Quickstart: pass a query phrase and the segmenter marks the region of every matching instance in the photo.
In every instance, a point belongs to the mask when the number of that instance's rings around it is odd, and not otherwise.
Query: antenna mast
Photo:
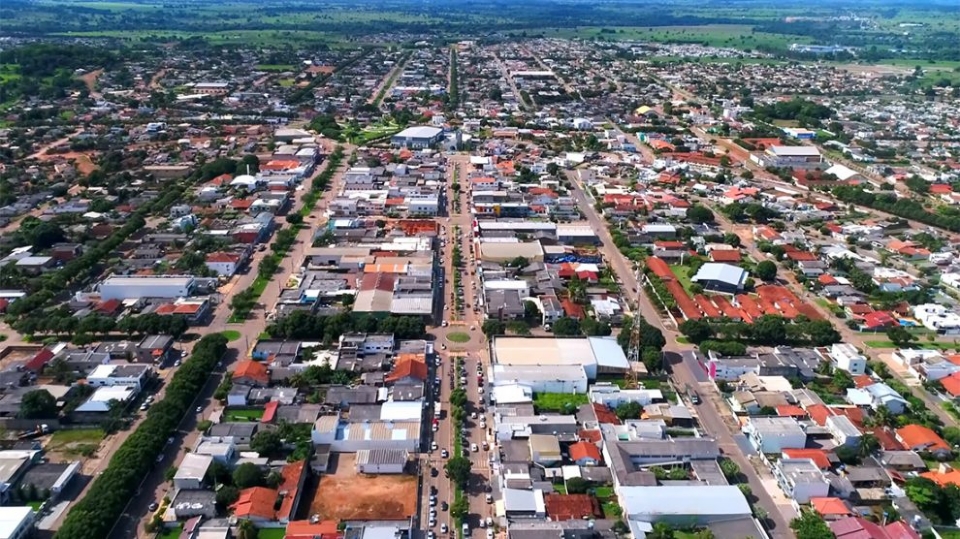
[[[643,320],[640,310],[640,298],[642,282],[641,280],[640,263],[635,263],[635,279],[637,283],[637,292],[633,317],[630,329],[630,337],[628,353],[628,368],[625,375],[625,389],[634,389],[639,388],[639,383],[637,371],[638,364],[641,362],[641,324]]]

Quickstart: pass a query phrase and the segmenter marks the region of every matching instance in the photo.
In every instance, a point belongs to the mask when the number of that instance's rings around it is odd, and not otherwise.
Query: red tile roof
[[[299,494],[300,480],[305,472],[306,460],[286,464],[281,470],[282,481],[278,488],[278,492],[283,494],[283,499],[275,517],[279,520],[289,520],[295,510],[294,503],[297,499]]]
[[[232,378],[235,380],[242,378],[248,378],[265,384],[269,382],[269,376],[267,372],[267,368],[264,364],[251,360],[247,360],[241,362],[234,371]]]
[[[385,382],[392,383],[404,378],[410,377],[422,381],[426,380],[428,372],[425,360],[420,357],[404,357],[398,361],[391,372],[384,378]]]
[[[591,443],[598,443],[602,441],[602,435],[600,430],[596,429],[586,429],[579,431],[578,436],[580,440]],[[619,419],[617,418],[618,423],[619,425]]]
[[[931,471],[920,474],[923,477],[933,481],[942,487],[952,484],[955,485],[960,486],[960,471],[951,468],[942,472],[938,470]]]
[[[240,496],[236,502],[230,506],[235,516],[239,518],[245,518],[256,517],[267,520],[275,520],[277,512],[274,508],[278,497],[278,491],[263,487],[252,487],[241,491]]]
[[[783,449],[782,453],[788,458],[795,459],[810,459],[821,469],[828,469],[831,467],[830,462],[824,450],[812,448],[810,449]]]
[[[599,423],[604,424],[609,424],[620,425],[621,422],[617,415],[608,407],[602,404],[594,403],[593,405],[594,411]]]
[[[710,251],[710,257],[714,262],[737,263],[741,261],[741,254],[739,250],[733,249],[715,249]]]
[[[806,411],[802,408],[798,406],[792,405],[780,405],[776,407],[777,415],[783,417],[796,417],[803,418],[807,416]]]
[[[552,521],[579,520],[585,517],[600,518],[602,514],[598,500],[592,496],[585,494],[576,494],[568,495],[550,494],[544,498],[545,506],[547,515]]]
[[[572,444],[569,448],[570,460],[577,461],[586,458],[591,459],[598,463],[602,461],[602,457],[598,448],[595,444],[582,441]]]
[[[338,529],[338,522],[334,520],[322,521],[317,523],[313,523],[307,519],[300,521],[291,521],[286,527],[284,539],[313,539],[317,538],[328,539],[333,539],[339,536]]]
[[[815,511],[824,516],[849,516],[854,514],[845,501],[839,498],[831,497],[814,497],[810,499],[810,504]]]
[[[265,405],[264,409],[264,413],[260,420],[261,423],[271,423],[274,419],[276,415],[276,412],[279,406],[279,401],[270,401]]]
[[[44,348],[39,351],[24,365],[24,369],[34,372],[40,372],[47,363],[54,357],[54,353],[50,349]]]
[[[960,373],[954,373],[940,380],[939,380],[945,391],[952,396],[956,397],[960,396]]]
[[[931,429],[923,426],[913,424],[896,430],[897,436],[909,450],[951,450],[950,445],[945,441]]]
[[[646,263],[647,266],[655,275],[663,280],[671,280],[676,279],[669,266],[664,260],[654,256],[647,258]]]

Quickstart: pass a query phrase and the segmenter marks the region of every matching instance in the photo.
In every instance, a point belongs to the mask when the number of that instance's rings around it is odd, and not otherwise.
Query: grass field
[[[464,332],[452,332],[447,335],[447,339],[453,342],[458,343],[465,343],[470,341],[470,335]]]
[[[105,432],[101,429],[65,429],[54,432],[49,443],[45,449],[50,453],[56,452],[68,456],[90,456],[94,455],[105,437]]]
[[[237,421],[241,422],[248,421],[259,421],[262,417],[264,413],[264,410],[260,409],[240,410],[228,409],[225,414],[228,421]]]
[[[601,499],[610,498],[614,496],[614,491],[612,487],[602,486],[604,487],[597,487],[594,493],[596,497]]]
[[[588,402],[588,397],[584,394],[546,393],[537,393],[534,397],[534,406],[541,413],[546,411],[553,412],[560,412],[567,410],[571,407],[578,407]]]
[[[237,340],[242,336],[240,332],[235,330],[226,330],[221,332],[222,335],[228,339],[228,341],[233,341]]]
[[[615,33],[599,27],[551,28],[540,30],[548,37],[618,40],[630,40],[653,41],[667,43],[701,43],[711,46],[744,49],[753,49],[761,47],[787,48],[791,43],[807,43],[809,38],[759,32],[754,32],[752,25],[737,25],[711,24],[696,26],[628,27],[617,28]]]
[[[957,347],[954,343],[938,342],[922,342],[916,341],[910,344],[909,348],[916,348],[932,350],[941,350],[945,351],[949,350],[953,350]],[[869,347],[876,349],[894,349],[898,347],[895,344],[888,340],[867,340],[863,342]]]
[[[259,528],[257,535],[257,539],[283,539],[286,534],[286,528]]]
[[[670,266],[671,270],[678,281],[689,294],[692,283],[690,273],[690,268],[686,266]]]
[[[935,528],[937,532],[942,539],[960,539],[960,530],[955,529],[939,528]]]
[[[607,501],[602,504],[602,509],[605,519],[615,519],[621,516],[622,513],[622,509],[616,501]]]
[[[256,66],[256,70],[263,71],[273,71],[277,72],[290,71],[294,71],[298,67],[291,64],[260,64]]]

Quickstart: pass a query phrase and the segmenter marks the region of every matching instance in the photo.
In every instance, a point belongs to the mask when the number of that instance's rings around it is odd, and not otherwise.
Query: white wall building
[[[213,457],[208,455],[202,455],[190,452],[186,454],[178,466],[174,479],[174,485],[178,490],[185,489],[191,489],[195,490],[203,488],[203,481],[206,474],[213,461]]]
[[[621,389],[616,384],[603,383],[594,384],[590,389],[589,396],[591,402],[605,405],[614,409],[621,404],[632,402],[636,402],[644,406],[652,403],[656,401],[663,401],[664,398],[661,391],[657,389],[635,389],[631,390]]]
[[[779,454],[784,449],[801,449],[806,447],[807,435],[795,419],[787,417],[754,417],[748,419],[747,425],[743,429],[756,449],[762,453],[771,454]]]
[[[811,459],[782,459],[774,466],[773,473],[785,494],[800,504],[810,503],[810,499],[816,497],[825,497],[829,495],[829,483],[823,473]]]
[[[829,354],[833,361],[836,368],[849,372],[852,375],[860,375],[864,374],[866,370],[867,360],[853,345],[846,343],[834,343],[831,348]]]
[[[0,538],[7,539],[23,539],[32,533],[35,516],[35,514],[31,507],[27,506],[20,507],[0,507]]]
[[[141,389],[152,371],[151,367],[147,365],[136,365],[132,364],[128,365],[107,364],[98,366],[86,377],[88,385],[96,387],[127,386],[131,386],[136,387],[138,391]]]
[[[914,318],[921,322],[926,328],[941,334],[948,335],[955,335],[960,334],[960,314],[941,305],[937,304],[922,304],[914,307]]]
[[[118,299],[167,298],[172,299],[191,295],[196,283],[195,277],[189,276],[112,276],[103,280],[99,286],[99,290],[102,300]]]
[[[523,366],[517,365],[494,365],[491,381],[494,386],[505,385],[517,385],[529,388],[533,393],[567,393],[586,394],[588,385],[588,378],[582,366],[572,365]]]

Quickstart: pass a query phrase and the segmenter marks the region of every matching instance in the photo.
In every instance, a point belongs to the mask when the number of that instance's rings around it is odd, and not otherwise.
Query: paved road
[[[134,498],[113,530],[111,537],[127,539],[133,537],[153,537],[143,532],[143,525],[153,516],[148,507],[151,502],[159,502],[165,495],[172,494],[169,483],[165,482],[163,475],[168,467],[176,465],[187,451],[193,448],[199,436],[195,424],[222,406],[211,397],[224,374],[238,360],[248,357],[247,353],[267,324],[262,310],[256,311],[242,324],[229,324],[230,311],[229,304],[234,295],[247,288],[255,279],[259,262],[270,250],[255,253],[246,272],[234,278],[224,291],[210,323],[191,330],[201,336],[231,329],[240,332],[240,338],[228,344],[228,350],[221,369],[213,373],[194,405],[202,407],[201,413],[187,415],[164,453],[164,458],[144,480],[140,490],[142,494]],[[290,262],[302,260],[304,249],[310,245],[315,226],[307,226],[298,233],[297,242],[282,265],[285,270],[291,269]],[[313,222],[320,226],[324,221],[319,215],[329,202],[342,179],[342,173],[347,165],[343,163],[307,224]],[[139,425],[142,418],[128,430],[115,435],[116,440],[100,449],[104,456],[102,465],[96,472],[101,471],[109,461],[108,457]],[[325,162],[303,183],[304,189],[295,192],[291,212],[298,211],[313,179],[327,167]],[[280,292],[280,287],[270,284],[261,297],[261,304],[273,306]],[[288,274],[284,271],[273,280],[281,285]],[[168,381],[175,369],[166,369],[162,374]],[[192,342],[181,345],[188,353],[193,346]],[[163,388],[157,394],[158,399],[163,398]],[[346,154],[353,148],[344,147]],[[153,496],[146,496],[146,492],[153,492]],[[326,150],[333,150],[331,144]],[[78,499],[87,493],[83,491]]]
[[[679,388],[689,385],[697,388],[704,401],[701,405],[694,407],[701,426],[717,439],[726,456],[737,462],[757,499],[757,503],[767,511],[772,521],[771,534],[774,538],[792,538],[788,523],[796,514],[788,502],[775,502],[774,498],[782,495],[776,487],[770,489],[769,474],[760,465],[756,466],[749,461],[734,440],[733,435],[739,433],[739,427],[732,418],[714,384],[704,380],[702,369],[695,360],[681,360],[682,352],[691,350],[692,346],[676,343],[680,335],[672,324],[664,320],[647,295],[643,293],[637,281],[632,262],[627,259],[615,248],[606,223],[597,213],[591,200],[579,184],[574,173],[567,170],[567,175],[573,185],[572,194],[592,229],[599,232],[604,258],[622,282],[625,289],[634,291],[638,300],[632,307],[635,316],[638,311],[647,322],[661,330],[667,342],[664,352],[670,364]],[[761,478],[762,473],[768,478],[765,483]]]

